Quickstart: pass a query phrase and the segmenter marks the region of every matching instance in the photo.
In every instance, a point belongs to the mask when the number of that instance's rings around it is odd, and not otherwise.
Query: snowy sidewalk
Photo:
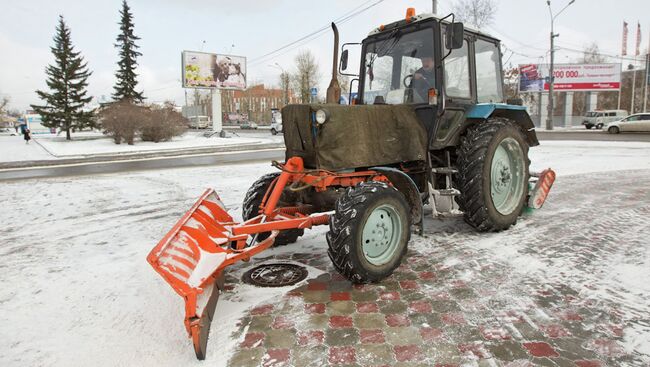
[[[236,146],[252,146],[268,143],[279,142],[277,138],[270,135],[266,138],[256,137],[252,138],[233,136],[227,138],[211,137],[210,138],[203,136],[203,132],[188,132],[181,136],[173,138],[171,141],[158,143],[136,140],[134,145],[122,144],[115,144],[111,138],[100,135],[93,139],[89,139],[66,141],[64,136],[45,135],[37,138],[39,144],[55,158],[72,158],[93,157],[113,155],[134,154],[159,152],[174,151],[179,152],[190,150]]]
[[[275,136],[263,134],[259,136],[244,137],[233,135],[227,138],[212,137],[208,139],[198,132],[189,132],[182,136],[175,138],[169,142],[154,143],[138,141],[133,145],[123,144],[117,145],[109,138],[97,133],[84,133],[75,135],[72,141],[66,141],[64,136],[46,135],[37,136],[27,146],[21,136],[0,136],[0,169],[58,165],[152,158],[187,155],[259,149],[280,148],[284,146],[282,135]]]
[[[0,136],[0,163],[12,162],[29,161],[51,160],[57,158],[50,154],[37,143],[33,139],[29,144],[25,144],[22,134],[18,136]]]

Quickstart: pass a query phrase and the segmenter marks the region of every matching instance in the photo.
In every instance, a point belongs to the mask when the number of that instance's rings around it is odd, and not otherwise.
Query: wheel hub
[[[390,261],[398,245],[401,235],[401,220],[395,208],[389,205],[382,205],[373,210],[368,217],[362,232],[362,242],[363,252],[367,261],[374,265],[382,265]]]
[[[498,212],[504,215],[509,215],[516,209],[524,189],[525,183],[521,182],[524,178],[524,162],[523,151],[517,141],[512,138],[507,138],[500,142],[492,157],[491,176],[491,195],[493,203]]]

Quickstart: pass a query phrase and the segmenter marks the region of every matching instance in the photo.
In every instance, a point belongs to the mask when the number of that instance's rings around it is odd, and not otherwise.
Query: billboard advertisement
[[[554,91],[619,91],[621,84],[621,64],[554,64]],[[550,72],[548,64],[524,64],[519,66],[519,92],[540,92],[549,90],[549,86]]]
[[[227,55],[190,51],[183,51],[182,56],[182,79],[184,88],[208,88],[231,89],[246,89],[246,58],[241,56]]]

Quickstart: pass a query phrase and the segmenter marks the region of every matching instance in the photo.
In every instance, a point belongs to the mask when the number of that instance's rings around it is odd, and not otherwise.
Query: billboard
[[[554,64],[554,91],[619,91],[621,84],[621,64]],[[519,83],[519,92],[540,92],[549,90],[549,85],[550,73],[548,64],[519,64],[519,71],[520,76]]]
[[[227,55],[190,51],[183,51],[182,56],[182,80],[184,88],[208,88],[231,89],[246,89],[246,58],[241,56]]]

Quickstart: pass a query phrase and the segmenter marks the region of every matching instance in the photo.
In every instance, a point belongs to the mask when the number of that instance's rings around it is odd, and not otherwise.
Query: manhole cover
[[[243,281],[248,284],[264,287],[281,287],[295,284],[303,280],[307,277],[308,273],[307,269],[300,265],[285,263],[279,263],[275,264],[263,264],[253,268],[245,273],[242,278]]]

